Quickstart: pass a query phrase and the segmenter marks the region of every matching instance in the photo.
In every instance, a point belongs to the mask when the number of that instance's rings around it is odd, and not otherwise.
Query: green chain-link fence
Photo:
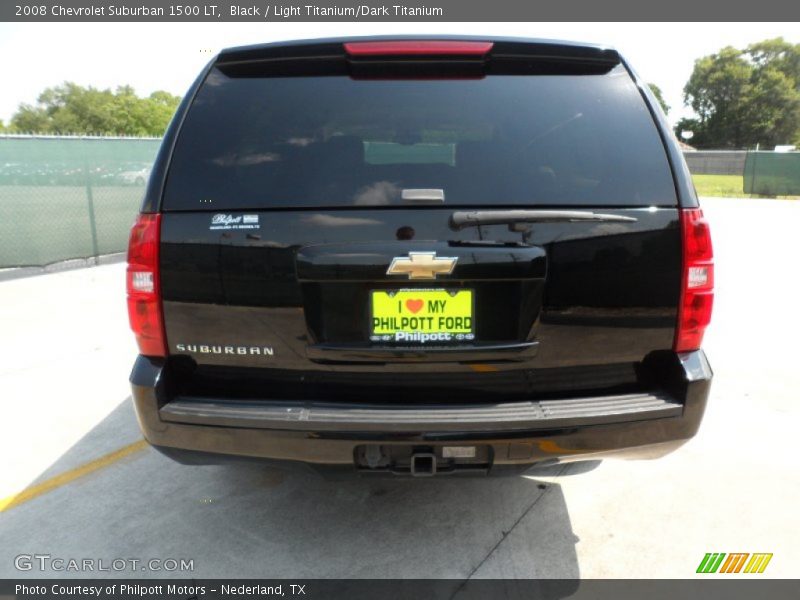
[[[139,205],[161,139],[28,136],[0,136],[0,269],[14,267],[40,267],[70,259],[95,257],[121,252],[126,248],[128,233]],[[744,193],[764,195],[800,195],[800,153],[748,152],[744,164]],[[696,163],[702,152],[687,153]],[[704,172],[696,164],[692,172]]]
[[[137,213],[151,167],[161,139],[67,137],[21,136],[0,136],[0,268],[28,266],[43,266],[70,259],[95,257],[125,251],[129,229]]]
[[[744,168],[744,192],[749,194],[770,195],[800,195],[800,152],[759,152],[748,152]]]

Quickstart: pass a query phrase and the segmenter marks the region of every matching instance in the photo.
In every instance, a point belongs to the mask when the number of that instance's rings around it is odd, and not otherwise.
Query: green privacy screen
[[[744,170],[744,192],[749,194],[768,195],[766,196],[800,195],[800,152],[748,152]]]
[[[65,260],[105,255],[125,251],[129,229],[138,210],[150,169],[161,139],[16,136],[0,136],[0,268],[47,265]],[[744,193],[763,195],[800,195],[800,153],[749,152],[745,161],[744,176]],[[391,162],[393,149],[374,145],[370,152],[376,163]],[[432,148],[441,152],[441,162],[448,163],[453,158],[446,148]]]
[[[31,266],[42,266],[69,259],[84,258],[121,252],[126,249],[128,232],[138,210],[148,176],[161,139],[0,136],[0,268]]]

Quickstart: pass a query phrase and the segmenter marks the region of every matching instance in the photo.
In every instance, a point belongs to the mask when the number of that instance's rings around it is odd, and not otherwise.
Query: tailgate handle
[[[403,189],[401,193],[401,200],[409,202],[432,202],[443,203],[445,198],[444,195],[444,190],[440,189]]]
[[[486,211],[455,211],[450,218],[450,227],[455,230],[459,230],[468,227],[487,225],[502,224],[512,225],[518,223],[555,222],[637,222],[637,218],[612,214],[597,213],[589,211],[561,210],[488,210]]]

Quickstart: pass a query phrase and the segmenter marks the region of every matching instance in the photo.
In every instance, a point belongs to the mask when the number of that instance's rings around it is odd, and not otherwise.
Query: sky
[[[182,96],[204,64],[220,49],[231,46],[280,40],[352,35],[401,34],[462,34],[519,36],[592,42],[612,46],[621,51],[642,78],[659,86],[672,109],[668,118],[673,124],[692,112],[683,106],[682,89],[691,73],[695,59],[715,52],[727,45],[742,47],[760,40],[780,36],[794,43],[800,43],[800,28],[797,23],[378,23],[269,23],[0,23],[0,54],[3,58],[3,85],[0,89],[0,118],[7,124],[20,103],[34,103],[42,89],[67,81],[103,88],[129,84],[142,96],[161,89]]]

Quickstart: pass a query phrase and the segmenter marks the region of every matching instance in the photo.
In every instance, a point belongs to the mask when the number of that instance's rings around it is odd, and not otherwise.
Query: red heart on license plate
[[[408,310],[415,314],[421,310],[423,306],[423,299],[408,299],[405,304]]]

